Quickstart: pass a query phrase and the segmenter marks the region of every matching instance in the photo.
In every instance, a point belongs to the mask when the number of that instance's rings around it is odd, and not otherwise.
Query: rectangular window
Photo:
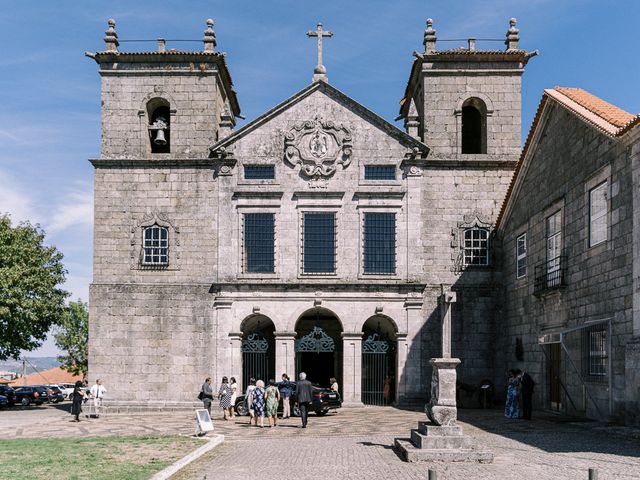
[[[364,273],[369,274],[391,274],[395,273],[396,264],[396,221],[394,213],[365,213],[364,218]]]
[[[396,176],[396,169],[394,165],[365,165],[364,170],[364,180],[395,180]]]
[[[525,233],[517,237],[516,242],[516,252],[517,274],[517,278],[521,278],[527,275],[527,252],[526,233]]]
[[[168,228],[155,225],[144,229],[144,243],[143,247],[144,253],[143,264],[148,265],[167,266],[169,261],[168,254]]]
[[[562,239],[561,224],[561,211],[557,211],[546,219],[547,242],[547,274],[558,271],[560,268],[561,244]],[[560,276],[547,275],[548,280],[557,278],[559,282]]]
[[[489,265],[489,230],[479,227],[475,227],[464,230],[464,243],[463,247],[464,261],[464,266],[485,266]]]
[[[248,180],[271,180],[275,179],[275,165],[244,165],[244,178]]]
[[[274,268],[275,226],[275,217],[273,213],[253,213],[244,215],[244,238],[245,260],[245,271],[248,273],[274,273]]]
[[[321,274],[334,273],[336,268],[336,221],[334,213],[312,213],[306,212],[303,217],[303,272],[310,274]]]
[[[607,183],[606,181],[590,190],[589,195],[589,246],[594,246],[607,240],[607,215],[608,211],[607,204]]]
[[[601,382],[605,381],[608,373],[608,348],[607,327],[600,324],[587,327],[583,330],[583,351],[584,357],[583,371],[584,375],[588,380],[596,382]]]

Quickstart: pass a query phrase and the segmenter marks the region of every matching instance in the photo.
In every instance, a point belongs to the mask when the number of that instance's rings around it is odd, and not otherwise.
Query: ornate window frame
[[[452,260],[453,264],[451,270],[459,273],[465,270],[477,270],[490,268],[494,265],[492,247],[493,225],[488,217],[477,211],[475,211],[469,214],[463,216],[463,222],[459,222],[457,226],[452,229],[452,239],[451,244],[452,250]],[[488,234],[487,242],[488,240],[487,250],[488,262],[484,265],[464,265],[464,232],[473,228],[478,228],[487,230]]]
[[[131,246],[130,255],[130,268],[133,270],[170,270],[174,271],[180,269],[180,229],[172,222],[164,212],[152,212],[144,215],[143,218],[132,227],[130,233],[130,242]],[[168,263],[159,265],[150,265],[144,263],[144,230],[155,225],[168,229]]]

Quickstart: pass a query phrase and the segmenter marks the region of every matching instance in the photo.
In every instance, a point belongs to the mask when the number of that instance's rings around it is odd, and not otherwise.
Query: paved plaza
[[[214,418],[216,432],[226,435],[225,443],[177,475],[177,479],[237,479],[258,476],[261,480],[290,478],[305,479],[327,478],[338,479],[427,479],[429,467],[438,470],[438,480],[508,479],[563,480],[586,479],[588,467],[598,468],[599,480],[618,479],[640,479],[640,431],[593,422],[568,422],[552,415],[539,413],[533,422],[506,420],[499,410],[460,410],[460,416],[464,431],[475,439],[476,444],[492,451],[495,456],[494,464],[409,464],[401,460],[392,448],[394,437],[406,437],[424,416],[421,412],[399,410],[391,408],[368,407],[363,409],[345,409],[322,418],[311,416],[307,430],[299,429],[299,419],[284,420],[274,429],[249,427],[246,417],[238,417],[233,421],[220,421],[218,413]],[[193,434],[193,422],[189,413],[137,416],[110,416],[73,423],[64,405],[0,411],[0,436],[7,439],[16,438],[69,437],[94,435]]]

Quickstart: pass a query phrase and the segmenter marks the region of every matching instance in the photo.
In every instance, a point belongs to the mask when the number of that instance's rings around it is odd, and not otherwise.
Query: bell
[[[154,141],[155,144],[163,146],[167,144],[167,142],[165,138],[164,129],[158,129],[157,132],[156,137]]]

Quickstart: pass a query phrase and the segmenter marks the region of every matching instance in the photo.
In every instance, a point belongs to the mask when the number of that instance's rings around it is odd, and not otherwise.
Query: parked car
[[[9,406],[9,401],[7,397],[3,395],[0,395],[0,408],[4,408]]]
[[[72,396],[75,387],[75,383],[60,383],[56,385],[55,386],[59,387],[65,399],[71,399],[71,394]]]
[[[14,388],[16,396],[16,403],[19,403],[24,406],[28,406],[33,403],[37,405],[41,405],[43,403],[47,400],[46,389],[45,389],[45,397],[43,398],[40,393],[42,390],[39,391],[36,386],[19,386]]]
[[[50,385],[46,387],[48,390],[48,396],[49,402],[54,403],[58,403],[64,400],[64,396],[61,390],[58,386],[54,385]]]
[[[0,395],[5,396],[7,399],[10,406],[15,404],[16,400],[16,395],[13,387],[12,387],[8,385],[0,385]]]
[[[313,385],[313,399],[311,409],[319,416],[325,415],[332,409],[341,408],[341,399],[339,394],[327,388],[321,387]],[[246,402],[245,396],[242,395],[237,397],[234,407],[238,415],[248,415],[249,408]],[[295,393],[296,387],[296,383],[291,381],[294,392],[290,398],[291,412],[292,416],[300,416],[300,411],[298,407]],[[282,397],[278,407],[278,412],[282,412],[283,408]],[[280,390],[283,386],[278,381],[277,385]]]

